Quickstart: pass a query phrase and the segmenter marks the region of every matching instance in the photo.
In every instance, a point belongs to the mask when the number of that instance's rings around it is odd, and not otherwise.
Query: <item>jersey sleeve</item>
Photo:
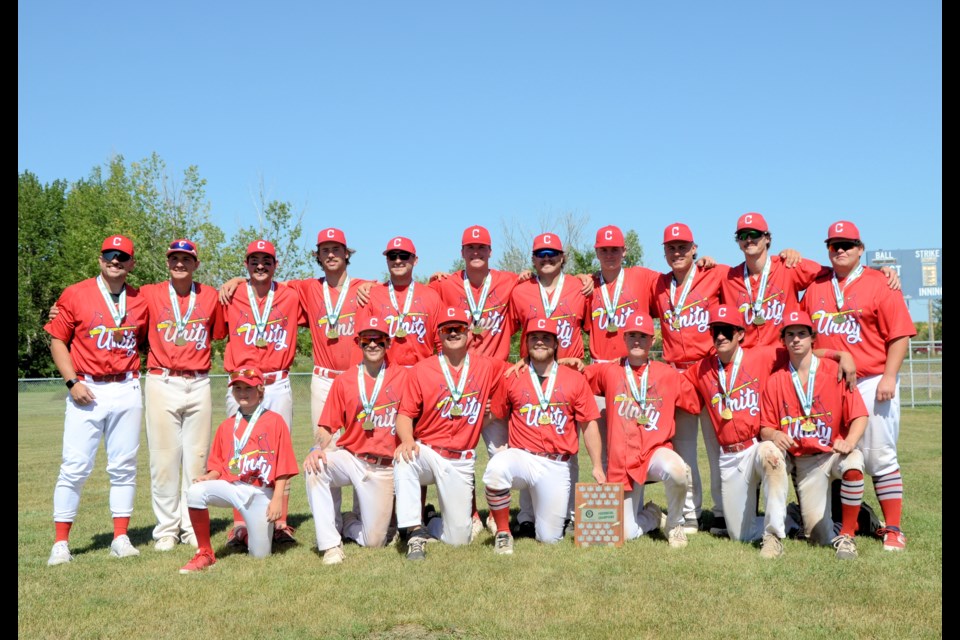
[[[777,405],[777,383],[776,376],[772,376],[767,382],[763,390],[761,401],[761,407],[760,424],[761,428],[768,428],[780,430],[780,417]]]
[[[332,434],[347,426],[349,421],[346,414],[345,387],[344,372],[334,380],[317,425],[322,427]]]
[[[215,471],[219,473],[223,476],[228,465],[228,460],[232,453],[225,450],[226,442],[229,437],[228,431],[231,427],[233,422],[233,418],[228,418],[221,423],[214,436],[207,462],[207,471]]]
[[[44,330],[53,337],[69,344],[73,336],[76,319],[75,310],[72,303],[73,297],[71,288],[68,288],[62,292],[56,303],[58,311],[58,315],[44,326]]]
[[[687,371],[682,374],[676,374],[678,391],[676,406],[681,409],[693,415],[697,415],[702,411],[703,405],[700,395],[687,373],[697,368],[691,366]]]
[[[423,409],[423,398],[422,389],[419,382],[419,371],[407,376],[406,377],[398,410],[399,414],[415,420],[421,416]]]
[[[298,465],[293,447],[289,429],[286,426],[281,416],[277,415],[277,419],[275,425],[275,429],[277,440],[277,467],[273,479],[275,483],[278,478],[290,477],[298,475],[299,471]]]
[[[599,420],[600,416],[600,412],[593,393],[585,378],[582,374],[576,373],[578,390],[572,408],[576,422],[587,422],[593,420]]]
[[[509,379],[502,379],[492,394],[490,410],[493,415],[500,419],[504,419],[508,418],[508,391],[511,384]]]

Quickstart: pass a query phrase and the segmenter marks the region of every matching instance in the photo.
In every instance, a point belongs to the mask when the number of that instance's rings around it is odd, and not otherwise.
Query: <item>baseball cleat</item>
[[[896,552],[905,550],[905,537],[899,527],[892,526],[878,529],[878,534],[881,534],[883,538],[883,550]]]
[[[682,524],[672,528],[668,534],[668,543],[671,548],[685,548],[688,543],[686,529]]]
[[[477,538],[484,530],[485,528],[484,524],[478,514],[475,513],[472,518],[472,526],[470,540],[471,542]]]
[[[497,532],[494,543],[494,553],[497,555],[509,555],[513,554],[514,539],[509,532]]]
[[[699,532],[699,522],[697,519],[687,517],[682,526],[683,530],[686,535],[693,535]]]
[[[645,533],[659,529],[664,530],[666,526],[666,517],[663,513],[661,507],[651,500],[644,507],[643,512],[655,523],[649,531],[645,531]]]
[[[285,523],[283,526],[275,527],[273,535],[273,542],[280,544],[295,544],[296,540],[294,537],[295,529]]]
[[[234,549],[247,551],[247,541],[248,537],[247,528],[242,525],[237,525],[232,528],[227,537],[227,546]]]
[[[722,515],[714,518],[709,530],[710,534],[720,537],[727,537],[728,535],[725,519]]]
[[[528,538],[535,539],[536,535],[535,523],[531,521],[525,521],[523,522],[518,522],[516,526],[516,530],[512,536],[516,538]]]
[[[110,553],[111,557],[121,558],[139,556],[140,552],[131,543],[127,535],[120,535],[113,540],[111,544]]]
[[[155,542],[154,548],[156,551],[163,552],[174,550],[178,542],[176,537],[172,536],[164,536]]]
[[[47,562],[48,566],[54,566],[71,562],[73,559],[69,549],[67,541],[59,541],[53,545],[50,556]]]
[[[782,557],[784,554],[784,548],[781,539],[774,534],[770,533],[765,533],[763,537],[760,552],[761,558],[768,559],[774,559]]]
[[[418,561],[425,560],[426,554],[426,539],[424,536],[417,534],[412,534],[408,541],[408,548],[406,556],[407,560]]]
[[[179,574],[189,574],[205,570],[215,564],[216,560],[214,556],[211,552],[204,550],[199,550],[196,555],[179,570]]]
[[[345,559],[345,555],[342,544],[324,551],[322,560],[322,564],[327,565],[333,565],[342,563]]]
[[[841,534],[834,538],[831,542],[836,550],[836,558],[842,560],[850,560],[858,558],[858,554],[855,542],[852,536]]]

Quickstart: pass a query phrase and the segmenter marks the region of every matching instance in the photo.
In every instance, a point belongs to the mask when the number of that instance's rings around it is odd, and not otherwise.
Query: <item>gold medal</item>
[[[837,325],[845,324],[846,321],[845,316],[839,313],[832,316],[832,322]]]
[[[618,332],[618,328],[613,322],[609,322],[607,327],[606,329],[607,333],[611,334],[615,334]]]
[[[261,337],[256,340],[256,347],[261,348],[265,348],[267,345],[267,341],[265,338]]]
[[[399,327],[395,333],[395,337],[398,338],[404,338],[407,336],[407,332],[403,327]]]
[[[801,423],[801,430],[806,433],[811,433],[816,431],[816,425],[810,420],[806,420]]]
[[[765,319],[761,316],[756,314],[752,321],[752,324],[756,326],[761,326],[765,324]]]
[[[463,411],[459,405],[453,403],[450,410],[450,415],[454,417],[459,417],[463,415]]]
[[[680,320],[677,316],[672,322],[672,325],[671,325],[674,330],[679,331],[681,328]]]
[[[472,329],[472,333],[477,336],[482,335],[483,331],[482,327],[478,325],[474,325]]]
[[[239,475],[241,471],[238,458],[232,458],[229,463],[228,468],[229,472],[233,475]]]
[[[727,407],[725,407],[720,413],[721,417],[725,420],[729,420],[733,418],[733,414],[732,410]]]
[[[330,340],[335,340],[339,338],[339,331],[335,328],[330,328],[326,333],[326,337]]]
[[[375,425],[372,419],[366,419],[362,424],[362,428],[366,431],[370,431],[374,429]]]
[[[181,335],[177,335],[177,336],[175,340],[175,345],[179,347],[185,346],[187,344],[187,340]]]
[[[643,426],[649,424],[649,418],[644,414],[640,414],[637,418],[636,420],[639,425]]]
[[[538,424],[546,426],[552,424],[552,420],[549,414],[545,413],[541,413],[538,419]]]

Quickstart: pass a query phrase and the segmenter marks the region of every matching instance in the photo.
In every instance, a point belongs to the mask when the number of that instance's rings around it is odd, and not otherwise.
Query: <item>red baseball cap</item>
[[[464,309],[452,306],[449,306],[441,309],[438,320],[438,328],[446,324],[457,323],[469,325],[470,321],[466,310]]]
[[[198,257],[198,248],[196,244],[189,240],[185,239],[179,239],[172,242],[166,253],[168,257],[175,253],[185,253],[191,255],[196,258]]]
[[[251,386],[263,386],[264,383],[263,376],[260,370],[256,368],[250,368],[237,371],[231,372],[229,376],[230,380],[227,386],[232,386],[239,382],[243,382]]]
[[[596,235],[595,248],[610,247],[614,247],[621,248],[625,247],[624,235],[618,227],[612,225],[608,225],[599,229]]]
[[[744,323],[742,315],[734,305],[726,304],[714,304],[708,311],[710,325],[719,324],[725,324],[744,329]]]
[[[134,246],[132,240],[121,235],[112,235],[103,241],[101,249],[101,253],[112,250],[116,250],[121,251],[131,256],[134,256]]]
[[[834,239],[840,239],[851,240],[861,242],[860,232],[854,223],[849,221],[838,221],[830,225],[828,230],[826,243]]]
[[[694,242],[694,240],[692,232],[688,226],[682,223],[674,223],[667,226],[664,231],[663,244],[676,241],[689,242]]]
[[[387,243],[387,248],[383,251],[383,255],[387,255],[390,251],[404,251],[416,255],[416,250],[415,246],[411,240],[407,238],[398,236],[393,238]]]
[[[738,232],[742,230],[754,230],[766,233],[769,231],[767,223],[761,214],[754,212],[749,212],[742,215],[738,220],[736,230]]]
[[[552,249],[558,251],[563,252],[563,246],[561,240],[557,235],[550,233],[544,233],[535,237],[533,244],[533,252],[542,249]]]
[[[535,332],[545,332],[557,336],[558,332],[558,324],[556,320],[547,318],[532,318],[526,322],[524,334],[529,334]]]
[[[808,327],[812,332],[815,331],[814,325],[809,315],[805,311],[799,310],[793,310],[784,315],[783,320],[783,327],[785,328],[790,326],[797,325]]]
[[[335,228],[322,229],[318,234],[317,239],[317,245],[327,242],[336,242],[342,244],[345,248],[347,245],[345,235],[342,230]]]
[[[491,238],[489,232],[485,227],[477,225],[466,228],[462,235],[462,246],[472,244],[491,245]]]
[[[390,334],[385,320],[372,313],[363,313],[356,320],[355,328],[356,340],[362,332],[373,331],[388,335]]]
[[[248,257],[256,253],[264,253],[276,259],[276,251],[274,246],[270,241],[259,239],[250,243],[247,248],[246,257]]]
[[[635,314],[629,317],[624,328],[624,333],[633,332],[638,332],[652,336],[654,335],[654,328],[652,319],[648,316],[643,314]]]

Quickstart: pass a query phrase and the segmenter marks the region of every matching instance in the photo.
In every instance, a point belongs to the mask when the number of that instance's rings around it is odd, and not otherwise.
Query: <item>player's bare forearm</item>
[[[357,302],[359,307],[365,307],[369,303],[370,297],[370,291],[375,283],[371,281],[366,281],[357,288]]]
[[[852,355],[848,352],[829,349],[816,349],[812,352],[819,358],[830,359],[839,363],[837,382],[846,380],[847,387],[852,391],[856,388],[857,378],[856,364]]]
[[[283,497],[288,478],[286,478],[276,480],[273,496],[270,501],[267,508],[266,517],[268,522],[278,522],[282,516]]]
[[[909,344],[909,338],[905,336],[890,341],[887,345],[887,357],[883,373],[877,387],[876,399],[881,402],[892,400],[896,392],[898,373],[906,356]]]
[[[596,482],[606,482],[606,477],[605,472],[602,466],[602,441],[597,420],[591,420],[587,422],[578,424],[583,435],[583,440],[592,464],[592,474]]]
[[[843,439],[849,444],[851,449],[856,446],[866,429],[868,424],[868,416],[860,416],[851,422],[847,436]]]
[[[525,360],[520,360],[510,367],[504,370],[502,377],[506,378],[513,377],[519,377],[519,375],[525,371],[527,364]]]
[[[211,481],[219,479],[221,476],[220,472],[215,470],[211,470],[206,473],[194,479],[193,483],[197,483],[207,481]]]
[[[66,382],[77,378],[68,347],[65,342],[57,338],[51,338],[51,355],[55,365]],[[69,393],[74,402],[78,405],[83,406],[88,405],[94,401],[96,397],[92,390],[83,382],[78,381],[69,389]]]
[[[394,459],[398,461],[402,460],[408,462],[412,462],[420,449],[413,437],[413,422],[411,418],[401,414],[397,414],[396,422],[397,436],[401,442],[396,447]]]
[[[582,359],[570,357],[558,359],[558,364],[571,368],[577,371],[582,373],[585,367]]]
[[[220,303],[226,305],[230,303],[237,288],[242,284],[246,282],[246,278],[240,277],[235,277],[225,282],[219,289],[219,299]]]
[[[788,451],[796,445],[795,441],[786,433],[777,429],[766,427],[762,427],[760,433],[761,439],[767,441],[773,442],[781,451],[786,452]]]

